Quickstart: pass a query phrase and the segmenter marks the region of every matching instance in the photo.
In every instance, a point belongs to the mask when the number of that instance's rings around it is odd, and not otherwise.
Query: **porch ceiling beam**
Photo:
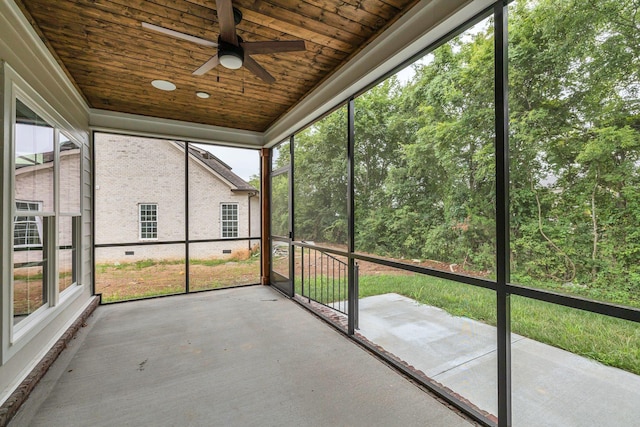
[[[89,126],[94,130],[114,133],[129,134],[166,139],[186,140],[191,142],[214,143],[223,145],[247,148],[260,148],[263,144],[263,134],[259,132],[248,131],[202,124],[123,113],[95,109],[91,109]]]

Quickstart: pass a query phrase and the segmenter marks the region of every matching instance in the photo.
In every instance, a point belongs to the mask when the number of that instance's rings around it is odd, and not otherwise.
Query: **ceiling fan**
[[[303,40],[279,41],[245,42],[236,33],[236,25],[242,21],[242,13],[236,8],[232,6],[232,0],[216,0],[217,12],[220,29],[217,43],[212,41],[193,36],[149,23],[142,22],[142,27],[174,37],[193,42],[208,47],[217,47],[218,52],[200,67],[194,71],[192,75],[202,75],[213,69],[220,64],[229,69],[237,69],[244,66],[265,82],[271,84],[276,80],[271,74],[252,58],[251,55],[299,51],[305,51],[305,44]]]

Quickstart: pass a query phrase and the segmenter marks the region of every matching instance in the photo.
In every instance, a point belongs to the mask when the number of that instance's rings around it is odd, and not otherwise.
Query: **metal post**
[[[308,301],[310,304],[311,300],[311,249],[308,249],[308,256],[307,254],[308,262]]]
[[[335,259],[332,259],[331,275],[332,289],[332,307],[335,308]]]
[[[508,127],[508,63],[507,48],[508,44],[507,33],[507,6],[499,2],[494,5],[495,23],[495,80],[495,115],[496,137],[495,153],[496,159],[496,222],[497,280],[497,349],[498,393],[498,426],[507,427],[512,425],[511,384],[511,362],[510,295],[506,288],[510,279],[509,204],[509,160]]]
[[[342,292],[342,265],[339,264],[338,269],[338,292],[340,300],[338,306],[338,310],[340,311],[345,312],[344,302],[344,298],[341,292]]]
[[[355,290],[355,294],[359,296],[359,268],[358,263],[354,265]],[[356,304],[356,309],[354,312],[354,327],[355,329],[359,329],[359,311],[357,306]]]
[[[294,135],[291,134],[289,148],[290,152],[289,171],[289,202],[288,206],[289,210],[289,241],[288,239],[289,247],[289,267],[290,295],[292,298],[295,294],[295,254],[293,250],[292,241],[294,237],[294,204],[295,200],[294,191],[294,172],[293,168],[294,162]]]
[[[251,239],[252,235],[251,230],[251,198],[255,195],[249,191],[247,199],[248,204],[247,207],[248,219],[247,223],[248,227],[247,230],[248,244],[249,258],[251,255],[251,244],[252,240]]]
[[[325,293],[324,294],[325,288],[325,284],[324,267],[323,258],[324,260],[324,255],[321,251],[320,256],[320,284],[321,296],[320,301],[321,303],[325,303],[324,297]],[[328,296],[327,294],[327,298],[328,300]]]
[[[185,224],[185,293],[190,293],[190,254],[189,249],[190,245],[189,236],[189,166],[188,168],[189,160],[189,143],[184,142],[185,158],[185,162],[184,166],[185,170],[184,195],[185,199],[184,201],[185,211],[184,218]]]
[[[355,147],[354,116],[354,98],[350,98],[348,104],[347,112],[348,116],[347,149],[348,160],[347,181],[348,188],[347,197],[348,237],[348,251],[349,255],[348,266],[348,322],[347,333],[351,335],[355,334],[357,310],[358,310],[357,303],[358,298],[355,280],[355,262],[352,256],[355,249],[355,214],[354,209],[355,205],[354,200],[355,195],[354,190],[355,155],[354,151]]]

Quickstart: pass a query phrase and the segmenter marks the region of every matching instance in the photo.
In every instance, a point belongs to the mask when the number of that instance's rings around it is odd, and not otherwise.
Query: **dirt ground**
[[[27,267],[14,269],[13,296],[13,308],[14,316],[26,316],[44,305],[43,292],[43,281],[42,277],[43,269],[40,265],[39,267]],[[67,288],[72,285],[72,272],[63,270],[59,274],[59,292],[63,292]]]
[[[150,266],[136,269],[135,265],[127,266],[101,266],[96,273],[96,293],[101,293],[104,302],[110,302],[114,301],[185,292],[186,273],[184,264],[155,264]],[[232,261],[214,266],[200,265],[191,265],[189,271],[190,291],[259,283],[260,279],[260,266],[259,259],[249,261]]]
[[[99,266],[96,272],[96,293],[101,293],[104,302],[140,298],[148,296],[181,293],[185,292],[186,275],[184,263],[167,264],[161,263],[137,269],[134,264],[128,265]],[[189,278],[191,291],[260,283],[260,261],[258,256],[249,260],[228,262],[213,266],[200,264],[190,265]],[[303,263],[300,248],[295,249],[295,275],[300,276],[304,268],[306,274],[313,270],[318,274],[323,274],[321,268],[327,275],[330,268],[345,268],[347,260],[344,256],[332,255],[330,259],[326,255],[320,256],[320,252],[306,249]],[[26,315],[42,305],[42,280],[16,280],[14,290],[14,314],[19,315]],[[460,265],[428,260],[390,259],[395,261],[439,270],[479,277],[487,277],[490,272],[474,271]],[[359,276],[373,275],[412,274],[406,271],[368,262],[358,261]],[[288,258],[284,256],[273,256],[274,270],[280,272],[284,275],[288,274]],[[60,283],[61,291],[70,284],[70,274],[61,274]],[[343,248],[333,247],[338,250]]]
[[[31,313],[43,305],[43,284],[42,279],[38,279],[34,280],[15,280],[14,285],[13,306],[14,316],[24,316]]]
[[[443,271],[476,277],[485,278],[491,273],[488,271],[479,271],[469,268],[469,266],[432,260],[412,259],[406,259],[385,257],[385,259],[396,262],[407,264]],[[400,275],[413,273],[382,265],[364,261],[356,261],[358,266],[360,275],[400,274]],[[320,260],[319,251],[310,250],[306,248],[304,250],[304,268],[319,266],[323,261]],[[303,266],[301,251],[297,247],[296,254],[295,270],[297,275],[300,274]],[[347,258],[339,255],[332,255],[330,256],[344,263],[347,263]],[[344,248],[322,244],[323,247],[344,251]]]
[[[135,264],[127,265],[100,266],[96,272],[96,293],[101,293],[104,302],[139,298],[148,296],[181,293],[185,292],[186,275],[184,263],[160,263],[138,269]],[[258,256],[246,261],[231,261],[213,266],[198,264],[190,266],[189,275],[190,291],[260,283],[260,261]],[[346,257],[334,255],[322,255],[317,251],[305,249],[304,262],[300,248],[295,249],[295,275],[300,276],[304,270],[307,275],[313,270],[315,274],[335,274],[330,269],[343,269],[342,274],[346,275]],[[428,260],[390,259],[394,261],[439,270],[485,278],[489,273],[469,270],[460,265]],[[369,262],[358,261],[359,275],[404,275],[413,273]],[[285,253],[273,258],[274,270],[288,276],[288,259]]]

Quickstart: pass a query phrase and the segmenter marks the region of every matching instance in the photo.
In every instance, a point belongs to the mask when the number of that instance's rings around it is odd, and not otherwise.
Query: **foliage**
[[[260,176],[256,174],[252,175],[251,175],[248,182],[252,187],[258,189],[261,187],[261,183]]]
[[[272,197],[271,202],[271,234],[283,237],[287,237],[289,228],[289,178],[288,174],[282,174],[273,177],[271,183],[271,193]]]
[[[639,0],[534,0],[513,2],[509,7],[509,104],[511,281],[640,307],[640,66],[640,21],[636,20],[640,7]],[[355,237],[357,250],[397,258],[420,258],[464,266],[467,271],[495,274],[495,155],[494,46],[492,22],[489,18],[443,44],[413,65],[410,78],[391,77],[355,99]],[[295,238],[334,244],[346,244],[347,114],[344,106],[295,136],[294,148]]]
[[[293,168],[295,201],[294,220],[295,239],[300,240],[308,240],[346,244],[347,236],[347,214],[346,210],[347,182],[347,157],[346,148],[347,120],[346,107],[341,107],[322,120],[312,125],[296,135],[294,141],[294,163]]]
[[[547,282],[593,297],[633,305],[640,305],[640,282],[632,280],[638,276],[638,241],[636,232],[639,208],[633,196],[639,183],[640,109],[638,94],[640,87],[638,29],[631,31],[639,5],[637,1],[578,2],[548,0],[528,4],[518,1],[510,18],[510,109],[512,169],[511,208],[513,213],[512,228],[512,270],[524,280]]]

